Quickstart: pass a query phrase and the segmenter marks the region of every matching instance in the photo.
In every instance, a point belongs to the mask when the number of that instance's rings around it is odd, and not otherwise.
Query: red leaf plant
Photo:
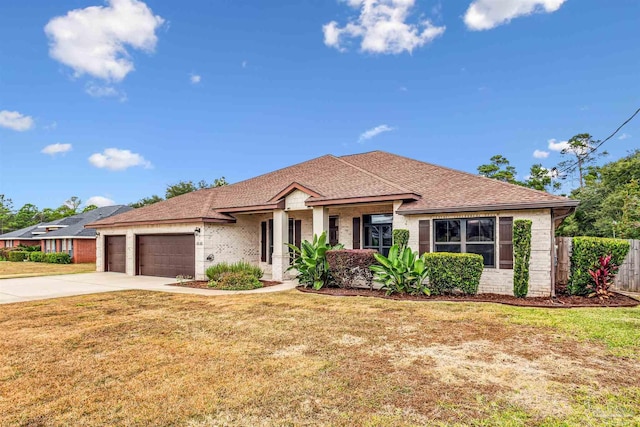
[[[608,298],[613,294],[609,291],[619,267],[611,261],[612,256],[609,254],[605,256],[600,256],[598,261],[594,266],[594,268],[588,271],[593,280],[592,284],[587,285],[587,289],[591,291],[588,295],[588,297],[597,297],[601,300]]]

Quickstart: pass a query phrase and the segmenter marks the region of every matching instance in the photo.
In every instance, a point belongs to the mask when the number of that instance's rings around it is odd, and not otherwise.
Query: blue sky
[[[60,0],[53,2],[3,2],[0,19],[0,111],[0,192],[13,199],[16,208],[30,201],[40,207],[57,207],[74,194],[86,201],[95,196],[125,204],[153,194],[163,195],[166,185],[182,180],[210,180],[222,176],[234,182],[328,153],[339,155],[380,149],[473,173],[495,153],[507,156],[523,178],[533,162],[552,168],[560,159],[559,153],[548,148],[550,139],[558,143],[585,131],[602,140],[640,106],[640,43],[640,3],[636,0],[459,0],[455,1],[369,0],[294,2],[206,1]],[[640,118],[605,145],[613,160],[640,145]],[[533,158],[536,149],[548,154],[547,158]]]

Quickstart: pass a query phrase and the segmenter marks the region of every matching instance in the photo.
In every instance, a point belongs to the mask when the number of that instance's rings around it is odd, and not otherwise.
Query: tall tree
[[[67,206],[74,214],[77,213],[78,209],[82,202],[80,198],[76,196],[73,196],[64,202],[64,206]]]
[[[12,219],[13,215],[13,203],[10,198],[6,198],[4,194],[0,194],[0,234],[3,234],[9,231],[10,223]]]
[[[204,189],[218,187],[223,186],[228,184],[224,176],[216,179],[210,184],[203,180],[199,181],[197,184],[190,180],[188,181],[180,181],[176,184],[168,185],[166,190],[165,197],[167,199],[199,190]]]
[[[595,162],[597,157],[607,155],[607,151],[597,155],[594,151],[597,145],[601,141],[594,141],[592,136],[587,133],[574,135],[568,142],[568,146],[561,150],[561,155],[565,156],[566,160],[564,160],[557,165],[557,170],[562,171],[561,178],[578,171],[579,177],[579,186],[583,189],[585,182],[585,175],[588,171],[589,165]]]
[[[477,169],[479,174],[486,177],[514,184],[520,184],[516,179],[517,173],[515,167],[510,165],[510,163],[508,159],[501,155],[495,155],[490,159],[490,163],[481,165]]]
[[[161,201],[165,199],[157,195],[152,195],[151,197],[147,197],[139,200],[140,201],[134,202],[129,204],[130,207],[137,208],[150,205]]]
[[[34,204],[27,203],[18,210],[13,217],[11,224],[11,229],[16,230],[21,229],[38,223],[38,214],[39,210]]]
[[[553,181],[552,171],[542,166],[542,164],[535,164],[531,166],[529,176],[523,183],[524,186],[541,191],[545,191],[549,192],[560,188],[561,184],[557,181]]]
[[[91,204],[93,205],[88,205],[83,208],[82,213],[85,213],[93,210],[98,209],[98,206]]]

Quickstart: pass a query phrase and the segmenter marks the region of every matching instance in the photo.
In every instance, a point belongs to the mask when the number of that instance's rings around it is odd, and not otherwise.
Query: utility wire
[[[608,137],[601,141],[599,143],[586,153],[586,155],[590,155],[600,148],[603,144],[612,138],[627,124],[637,115],[640,113],[640,108],[639,108],[625,121],[611,134]],[[575,167],[579,163],[579,159],[561,169],[553,168],[552,170],[556,172],[559,176]]]

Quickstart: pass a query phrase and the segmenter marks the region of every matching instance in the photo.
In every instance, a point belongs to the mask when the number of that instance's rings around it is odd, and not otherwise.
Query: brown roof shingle
[[[307,199],[310,204],[326,204],[352,199],[396,197],[405,201],[400,210],[406,213],[471,210],[485,208],[545,205],[554,206],[574,206],[576,202],[566,198],[518,186],[380,151],[338,157],[327,155],[230,185],[193,192],[96,222],[90,226],[102,226],[157,222],[214,221],[224,222],[233,221],[233,217],[224,212],[261,208],[267,209],[276,207],[273,198],[294,183],[318,194]]]

